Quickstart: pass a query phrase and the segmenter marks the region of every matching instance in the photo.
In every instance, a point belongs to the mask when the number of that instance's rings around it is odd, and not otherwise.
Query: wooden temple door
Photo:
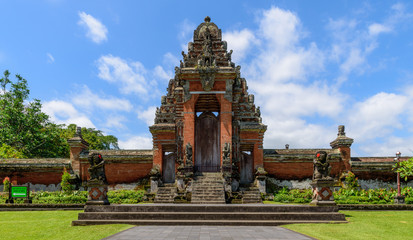
[[[240,156],[240,183],[243,184],[249,184],[253,182],[254,178],[253,165],[253,161],[252,154],[249,154],[245,152],[242,152]]]
[[[176,154],[172,152],[168,154],[163,157],[162,172],[163,182],[166,183],[174,183],[175,181],[175,164]]]
[[[220,171],[220,142],[219,115],[215,116],[212,112],[203,112],[200,116],[196,118],[195,129],[195,170],[203,172],[216,172]]]

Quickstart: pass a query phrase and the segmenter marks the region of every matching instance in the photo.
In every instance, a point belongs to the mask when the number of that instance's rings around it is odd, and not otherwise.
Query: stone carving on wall
[[[90,181],[95,180],[99,181],[103,183],[107,183],[105,172],[105,162],[102,157],[101,154],[97,153],[93,153],[89,155],[88,159],[90,166],[88,169],[88,171],[90,175]]]
[[[193,152],[192,147],[190,143],[188,143],[185,148],[186,161],[186,165],[191,164],[192,166],[193,162],[192,160]]]
[[[222,153],[223,165],[229,165],[231,164],[230,160],[230,156],[231,150],[230,143],[225,143],[223,149]]]
[[[324,151],[318,151],[313,161],[314,167],[313,180],[318,180],[322,179],[327,180],[331,180],[332,178],[328,175],[330,175],[331,167],[327,160],[327,153]]]
[[[214,85],[215,81],[215,72],[216,72],[214,68],[210,68],[208,67],[206,68],[200,68],[199,71],[200,76],[201,80],[202,87],[204,90],[205,91],[211,91]]]

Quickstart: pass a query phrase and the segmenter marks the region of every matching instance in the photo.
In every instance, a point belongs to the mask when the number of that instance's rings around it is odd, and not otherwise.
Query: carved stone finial
[[[338,128],[338,134],[336,135],[341,136],[345,136],[345,126],[343,125],[339,125]]]
[[[345,131],[345,126],[343,125],[339,125],[338,127],[338,131],[337,138],[329,144],[333,148],[337,148],[341,146],[343,146],[350,147],[352,144],[354,140],[353,139],[346,136]]]
[[[204,20],[205,22],[209,23],[211,20],[212,19],[208,16],[206,16]]]
[[[82,139],[81,128],[82,127],[78,127],[76,128],[75,137],[81,137]]]

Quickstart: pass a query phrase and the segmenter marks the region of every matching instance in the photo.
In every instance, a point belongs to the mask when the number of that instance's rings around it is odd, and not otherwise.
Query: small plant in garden
[[[413,176],[413,158],[410,158],[409,160],[397,162],[393,167],[393,171],[394,170],[399,173],[400,173],[400,176],[405,179],[406,182],[409,176]]]
[[[61,187],[62,189],[65,194],[70,194],[73,190],[73,186],[69,183],[71,177],[69,173],[68,173],[65,168],[62,176],[61,185]]]
[[[5,192],[9,192],[11,185],[11,183],[9,177],[5,177],[5,179],[3,181],[3,187],[4,185],[3,190]]]
[[[355,189],[361,186],[359,184],[358,182],[358,178],[355,175],[355,174],[350,171],[347,174],[346,178],[345,176],[346,188],[351,189]]]

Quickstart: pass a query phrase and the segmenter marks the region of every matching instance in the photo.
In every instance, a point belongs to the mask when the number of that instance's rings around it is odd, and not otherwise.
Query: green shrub
[[[71,177],[69,173],[65,169],[62,175],[61,186],[62,191],[66,194],[70,194],[73,190],[73,186],[69,183]]]
[[[345,176],[346,188],[351,189],[355,189],[361,186],[359,184],[358,182],[358,178],[355,175],[355,174],[350,171],[347,174],[346,178]]]
[[[9,177],[5,177],[3,181],[3,187],[4,185],[3,189],[3,193],[4,192],[8,193],[10,189],[11,185],[11,183]]]
[[[393,189],[388,190],[386,189],[371,189],[367,190],[354,188],[341,188],[340,190],[333,193],[336,203],[341,204],[394,204],[394,198],[397,194],[397,190]],[[289,189],[284,187],[274,194],[274,201],[284,203],[307,203],[311,202],[312,196],[312,190],[310,189],[301,190],[297,189]],[[413,187],[405,187],[401,189],[401,194],[405,196],[407,204],[413,204]],[[351,185],[354,187],[355,185]]]

